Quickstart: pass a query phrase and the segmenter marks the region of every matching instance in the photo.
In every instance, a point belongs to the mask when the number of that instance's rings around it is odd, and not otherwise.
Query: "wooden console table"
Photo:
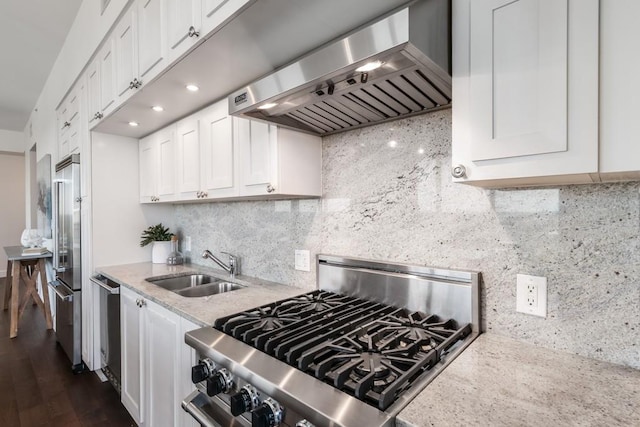
[[[50,251],[44,254],[30,255],[22,255],[23,246],[8,246],[4,248],[8,259],[4,301],[4,310],[9,309],[9,301],[11,301],[10,339],[16,337],[18,333],[18,322],[30,300],[31,300],[43,310],[48,330],[53,328],[48,291],[48,287],[44,259],[53,257]],[[20,291],[19,286],[21,277],[24,283],[26,291],[21,302],[19,300]],[[40,297],[37,291],[37,281],[38,273],[40,276],[44,301]]]

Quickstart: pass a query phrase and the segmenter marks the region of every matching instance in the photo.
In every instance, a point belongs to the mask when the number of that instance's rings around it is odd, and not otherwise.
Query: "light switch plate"
[[[522,274],[517,274],[517,287],[516,298],[517,300],[516,311],[519,312],[546,318],[547,314],[547,277],[534,276]]]
[[[186,235],[184,243],[184,249],[182,249],[186,252],[190,252],[191,250],[191,237]]]
[[[295,250],[295,269],[301,271],[305,271],[310,272],[310,252],[307,250]]]

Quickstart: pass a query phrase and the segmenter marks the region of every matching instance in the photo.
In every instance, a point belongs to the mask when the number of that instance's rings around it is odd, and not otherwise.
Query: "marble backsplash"
[[[442,267],[478,270],[483,273],[482,312],[484,327],[489,331],[546,347],[640,368],[640,183],[568,186],[534,189],[486,190],[450,182],[451,111],[446,110],[326,137],[323,142],[323,198],[319,200],[269,201],[176,205],[176,220],[181,236],[191,236],[194,255],[207,248],[214,252],[227,251],[240,255],[244,274],[310,289],[315,286],[315,272],[294,271],[294,249],[309,249],[312,254],[327,253]],[[515,282],[518,272],[548,277],[548,317],[542,318],[516,313]],[[209,264],[193,255],[192,263]]]

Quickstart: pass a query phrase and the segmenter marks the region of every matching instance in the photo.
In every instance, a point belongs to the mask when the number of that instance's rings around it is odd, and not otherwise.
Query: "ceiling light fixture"
[[[188,84],[186,87],[186,89],[190,91],[195,92],[199,90],[199,87],[196,85],[192,84]]]
[[[382,62],[378,60],[379,61],[375,61],[367,63],[356,69],[356,72],[368,72],[376,69],[382,66],[383,64]]]
[[[128,124],[133,127],[135,127],[139,126],[139,123],[134,121],[130,121]]]
[[[257,108],[263,110],[272,108],[278,105],[277,103],[267,103]]]
[[[164,109],[162,106],[153,106],[152,109],[157,112],[161,112],[165,110]]]

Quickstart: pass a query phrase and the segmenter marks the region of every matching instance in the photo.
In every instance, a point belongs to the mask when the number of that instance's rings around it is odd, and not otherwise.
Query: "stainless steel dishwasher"
[[[99,286],[100,293],[99,297],[100,313],[100,347],[102,370],[106,377],[120,394],[121,390],[120,382],[121,376],[121,364],[120,321],[120,285],[117,283],[101,275],[96,275],[90,278],[92,282]]]

